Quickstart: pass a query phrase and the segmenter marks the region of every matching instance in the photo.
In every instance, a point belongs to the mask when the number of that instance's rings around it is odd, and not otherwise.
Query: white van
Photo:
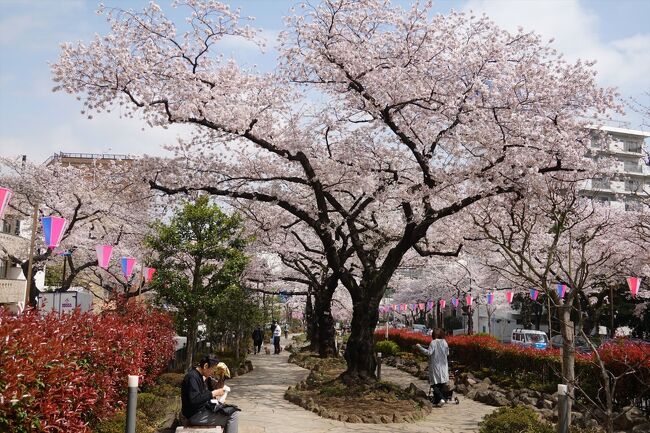
[[[522,329],[518,328],[513,330],[511,336],[511,344],[520,345],[526,347],[530,347],[538,349],[546,349],[548,346],[548,339],[546,333],[542,331],[526,329]]]

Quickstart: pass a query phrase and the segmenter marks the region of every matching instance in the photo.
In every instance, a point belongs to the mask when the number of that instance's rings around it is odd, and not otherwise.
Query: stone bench
[[[219,426],[180,426],[176,428],[175,433],[222,433],[223,429]]]

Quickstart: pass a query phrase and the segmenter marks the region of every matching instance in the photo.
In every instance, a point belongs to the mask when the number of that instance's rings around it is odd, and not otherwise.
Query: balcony
[[[625,152],[637,154],[642,154],[642,142],[638,141],[636,141],[624,140],[622,149]]]
[[[639,180],[627,180],[626,179],[624,189],[625,187],[625,192],[636,193],[643,191],[643,182]]]
[[[637,162],[630,162],[626,161],[623,165],[623,170],[628,173],[643,174],[643,165],[642,165]]]
[[[603,179],[593,179],[591,182],[591,188],[597,190],[610,190],[611,188],[611,184],[609,180]]]
[[[21,302],[25,302],[26,280],[14,280],[0,279],[0,304],[8,304]]]

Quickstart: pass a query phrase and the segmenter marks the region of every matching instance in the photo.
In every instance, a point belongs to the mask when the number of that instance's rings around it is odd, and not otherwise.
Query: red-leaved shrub
[[[488,368],[501,374],[514,376],[524,373],[534,373],[541,383],[560,383],[561,362],[559,349],[541,350],[514,345],[500,343],[495,337],[484,335],[459,335],[445,337],[450,349],[452,360],[470,369],[478,370]],[[621,405],[630,403],[632,399],[639,397],[648,392],[646,384],[650,382],[650,344],[642,342],[633,342],[626,340],[617,340],[603,346],[598,350],[607,370],[616,376],[621,376],[617,383],[615,398]],[[576,353],[576,376],[580,384],[586,392],[597,393],[600,386],[601,375],[595,354],[586,354]],[[388,333],[388,339],[398,344],[402,351],[418,353],[413,346],[417,343],[427,346],[431,341],[431,337],[402,329],[391,329]],[[385,330],[375,332],[376,341],[386,340]],[[622,374],[632,370],[634,374]]]
[[[76,312],[60,315],[53,313],[45,316],[35,309],[16,316],[11,315],[6,311],[0,311],[0,431],[23,432],[41,431],[74,433],[91,431],[90,426],[124,406],[127,389],[127,374],[141,375],[140,384],[150,384],[163,371],[173,354],[174,346],[173,338],[174,332],[172,321],[168,314],[150,308],[133,301],[119,302],[117,308],[97,314]]]

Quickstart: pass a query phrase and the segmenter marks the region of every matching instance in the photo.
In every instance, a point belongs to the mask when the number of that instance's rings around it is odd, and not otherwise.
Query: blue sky
[[[119,119],[119,113],[103,114],[89,120],[80,114],[81,104],[71,95],[53,92],[48,63],[57,60],[59,43],[66,41],[89,40],[96,33],[106,33],[104,18],[95,14],[98,2],[81,0],[0,0],[0,155],[7,156],[26,154],[32,162],[41,162],[54,152],[162,154],[161,145],[172,143],[177,136],[185,133],[181,127],[168,130],[144,128],[141,121]],[[435,2],[435,10],[444,13],[452,9],[484,12],[503,27],[513,30],[519,26],[555,38],[555,46],[570,58],[596,59],[600,85],[617,87],[624,97],[636,97],[649,104],[643,93],[650,92],[650,0],[470,0],[458,1],[444,0]],[[283,27],[282,18],[296,1],[274,0],[225,1],[233,7],[241,7],[242,14],[256,17],[255,26],[263,29],[272,48],[275,36]],[[233,46],[231,54],[240,62],[259,65],[260,69],[272,69],[276,53],[270,48],[264,56],[251,47]],[[141,8],[149,2],[142,0],[104,0],[105,5],[126,8]],[[628,122],[628,128],[641,129],[642,119],[633,113],[619,118]],[[170,11],[167,0],[158,0],[165,10]],[[392,0],[396,4],[409,5],[409,0]],[[179,10],[170,13],[171,17],[183,18]]]

